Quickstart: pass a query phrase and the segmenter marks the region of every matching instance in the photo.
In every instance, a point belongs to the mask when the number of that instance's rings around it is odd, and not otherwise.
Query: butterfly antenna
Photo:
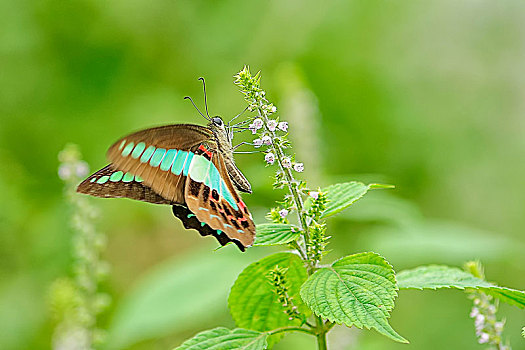
[[[211,120],[211,117],[209,115],[207,103],[207,97],[206,90],[205,79],[202,77],[201,77],[197,80],[201,80],[203,84],[204,97],[205,107],[206,113],[208,117],[208,120]]]
[[[199,112],[200,115],[209,121],[211,120],[210,118],[205,116],[196,105],[192,99],[191,97],[187,96],[183,98],[186,99],[190,100],[195,109]]]
[[[234,117],[228,122],[228,127],[232,121],[233,122],[236,118],[237,118],[247,111],[249,107],[248,105],[243,111]]]

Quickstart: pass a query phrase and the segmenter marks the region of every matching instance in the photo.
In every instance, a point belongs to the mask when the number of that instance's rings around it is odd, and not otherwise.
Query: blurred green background
[[[396,190],[376,191],[330,222],[331,252],[327,261],[354,252],[373,250],[385,256],[397,270],[430,263],[460,264],[477,257],[485,264],[487,278],[509,287],[525,290],[525,1],[440,1],[248,1],[2,0],[0,30],[0,194],[0,349],[49,349],[54,325],[46,301],[51,281],[71,273],[71,235],[68,207],[63,198],[63,185],[57,174],[57,154],[69,142],[77,143],[93,171],[105,165],[105,150],[117,139],[134,130],[169,123],[205,123],[183,96],[190,95],[202,106],[202,89],[197,77],[206,76],[210,111],[227,119],[242,111],[245,105],[231,78],[246,63],[263,74],[262,84],[283,120],[288,120],[297,158],[305,163],[305,176],[313,187],[351,180],[393,183]],[[198,331],[221,325],[233,327],[226,301],[228,290],[243,267],[275,249],[253,248],[242,254],[230,247],[215,252],[216,241],[185,230],[168,208],[124,200],[91,200],[103,212],[98,227],[109,235],[106,256],[113,270],[101,288],[112,296],[112,305],[99,321],[108,331],[108,349],[170,349]],[[336,327],[329,340],[332,349],[482,349],[475,339],[473,322],[468,316],[471,304],[460,291],[419,292],[401,290],[390,322],[411,344],[399,345],[375,333]],[[261,154],[237,155],[237,163],[252,184],[254,194],[244,196],[258,223],[282,193],[271,190],[271,168],[265,168]],[[505,334],[515,349],[525,349],[519,330],[525,325],[525,312],[502,304],[499,316],[508,319]],[[314,341],[306,335],[289,335],[275,349],[313,349]],[[246,132],[238,140],[251,140]]]

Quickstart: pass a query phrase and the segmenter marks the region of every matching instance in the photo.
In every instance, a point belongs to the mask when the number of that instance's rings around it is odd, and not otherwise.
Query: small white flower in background
[[[283,209],[279,211],[280,216],[283,218],[284,218],[288,215],[289,211],[285,209]]]
[[[72,172],[70,165],[66,164],[59,165],[58,174],[61,180],[67,180],[71,178]]]
[[[267,153],[265,157],[265,161],[269,164],[273,164],[275,160],[275,157],[273,153]]]
[[[319,196],[319,192],[313,191],[309,191],[309,196],[315,200],[317,200],[318,196]]]
[[[263,120],[259,118],[255,118],[257,119],[254,119],[252,124],[257,130],[262,128],[264,124],[263,125]]]
[[[263,143],[262,139],[256,138],[258,139],[254,139],[253,142],[253,146],[257,148],[261,147]]]
[[[262,143],[265,145],[270,145],[272,144],[272,140],[270,136],[264,136],[262,139]]]
[[[272,106],[270,110],[272,113],[275,113],[277,109],[276,108],[275,106]]]
[[[251,134],[256,134],[257,132],[257,128],[253,125],[255,124],[250,124],[249,126],[249,130],[253,133]]]
[[[282,164],[284,168],[291,168],[292,164],[291,160],[289,160],[291,159],[287,157],[283,159]]]
[[[278,124],[276,120],[269,120],[267,124],[268,130],[273,131],[271,132],[275,131],[276,128]]]
[[[288,122],[279,122],[278,127],[281,130],[285,132],[288,130]]]
[[[494,325],[495,330],[498,332],[502,332],[504,327],[505,322],[503,321],[499,322],[496,322]]]
[[[488,342],[489,340],[489,334],[485,333],[482,333],[478,341],[480,343],[478,344],[483,344]]]
[[[294,170],[298,172],[303,172],[304,170],[304,164],[302,163],[295,163],[294,166]]]
[[[479,308],[473,307],[469,316],[472,318],[477,317],[475,316],[479,315],[479,310],[477,309]],[[475,301],[478,300],[477,298]]]
[[[89,167],[86,161],[79,161],[76,165],[75,169],[75,173],[77,177],[82,177],[80,178],[87,176],[89,172]]]

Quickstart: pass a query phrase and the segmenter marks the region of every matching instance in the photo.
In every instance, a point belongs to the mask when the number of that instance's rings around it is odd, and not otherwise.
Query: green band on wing
[[[175,149],[171,149],[167,151],[165,156],[160,165],[160,169],[164,171],[168,171],[172,166],[172,164],[177,153],[177,150]]]
[[[121,151],[124,146],[126,142],[126,140],[122,140],[121,144],[119,145],[118,150]]]
[[[134,147],[134,142],[131,142],[125,146],[121,153],[123,157],[127,157],[130,154]]]
[[[187,159],[185,160],[185,164],[183,172],[183,176],[187,176],[189,172],[189,170],[192,160],[194,156],[194,153],[190,152],[189,153]]]
[[[141,163],[145,163],[149,161],[150,158],[153,154],[156,148],[153,146],[149,146],[144,152],[141,157],[140,159]]]
[[[105,175],[106,176],[103,176],[97,180],[98,185],[99,184],[103,184],[105,183],[109,180],[109,176]]]
[[[212,163],[204,157],[199,155],[195,155],[192,160],[189,170],[189,174],[190,178],[197,182],[204,182],[209,169]]]
[[[109,180],[113,182],[117,182],[121,180],[123,176],[123,172],[121,171],[116,171],[118,172],[114,172],[110,177]]]
[[[163,159],[166,153],[166,151],[165,149],[157,148],[151,158],[150,163],[151,166],[155,167],[159,166],[159,165]]]
[[[133,150],[133,151],[131,154],[132,158],[137,159],[141,155],[145,148],[145,143],[143,142],[141,142],[137,144]]]
[[[179,150],[176,155],[172,165],[171,172],[176,175],[180,175],[183,169],[188,153],[188,152],[180,150]]]
[[[128,172],[129,173],[125,173],[122,179],[123,182],[129,182],[133,181],[134,177],[134,175]]]

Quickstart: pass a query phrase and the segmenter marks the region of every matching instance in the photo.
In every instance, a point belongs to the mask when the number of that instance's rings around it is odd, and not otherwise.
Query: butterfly
[[[196,229],[202,236],[213,235],[223,246],[230,242],[235,243],[241,251],[252,245],[255,237],[255,227],[251,214],[237,191],[251,193],[251,185],[235,164],[232,144],[233,128],[227,126],[219,116],[207,118],[201,113],[210,122],[205,126],[190,124],[176,124],[147,129],[132,133],[115,142],[107,151],[107,157],[111,163],[90,176],[78,185],[77,192],[104,198],[128,198],[156,204],[172,205],[173,214],[181,220],[186,229]]]

